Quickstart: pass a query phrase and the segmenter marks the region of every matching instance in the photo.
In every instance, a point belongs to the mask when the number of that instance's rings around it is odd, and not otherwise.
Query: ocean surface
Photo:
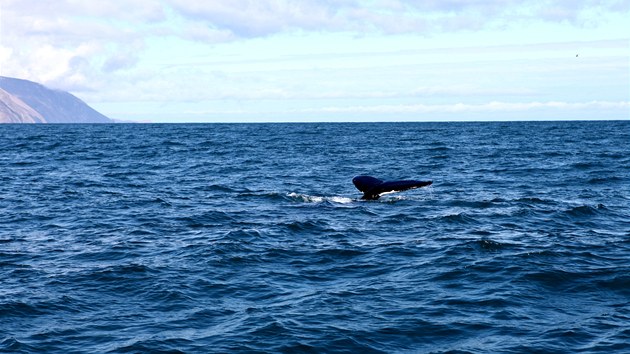
[[[0,125],[0,351],[11,353],[202,353],[209,352],[412,353],[630,353],[630,121],[593,122],[404,123],[127,125]],[[384,179],[434,180],[430,187],[386,195],[375,201],[363,201],[350,180],[360,173]]]

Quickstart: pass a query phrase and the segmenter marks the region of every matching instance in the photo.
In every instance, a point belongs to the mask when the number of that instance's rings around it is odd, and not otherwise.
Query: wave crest
[[[299,202],[312,203],[322,203],[326,202],[338,204],[348,204],[353,202],[354,200],[350,198],[338,196],[316,196],[292,192],[287,194],[287,197],[291,200]]]

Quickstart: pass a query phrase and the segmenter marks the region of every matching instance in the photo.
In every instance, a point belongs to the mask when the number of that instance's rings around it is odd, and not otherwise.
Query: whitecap
[[[340,204],[347,204],[353,202],[353,199],[345,197],[337,196],[316,196],[298,193],[292,192],[286,195],[293,200],[300,201],[310,203],[317,203],[328,202]]]
[[[328,200],[334,203],[347,204],[352,203],[354,200],[351,198],[336,196],[331,197],[325,198]]]

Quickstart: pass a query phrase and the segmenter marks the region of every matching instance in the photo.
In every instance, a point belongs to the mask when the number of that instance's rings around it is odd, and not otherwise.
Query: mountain
[[[115,122],[90,107],[84,102],[68,92],[50,89],[40,84],[26,80],[4,77],[0,76],[0,123],[113,123]]]
[[[36,111],[17,97],[12,95],[0,88],[0,123],[44,123],[45,121],[43,117]]]

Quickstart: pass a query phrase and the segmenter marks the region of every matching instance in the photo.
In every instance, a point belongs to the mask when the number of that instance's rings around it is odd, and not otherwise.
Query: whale
[[[385,181],[371,176],[363,175],[353,177],[352,181],[357,189],[364,194],[361,199],[368,200],[374,200],[379,199],[381,195],[388,193],[398,192],[432,185],[432,181],[408,180],[399,180]]]

